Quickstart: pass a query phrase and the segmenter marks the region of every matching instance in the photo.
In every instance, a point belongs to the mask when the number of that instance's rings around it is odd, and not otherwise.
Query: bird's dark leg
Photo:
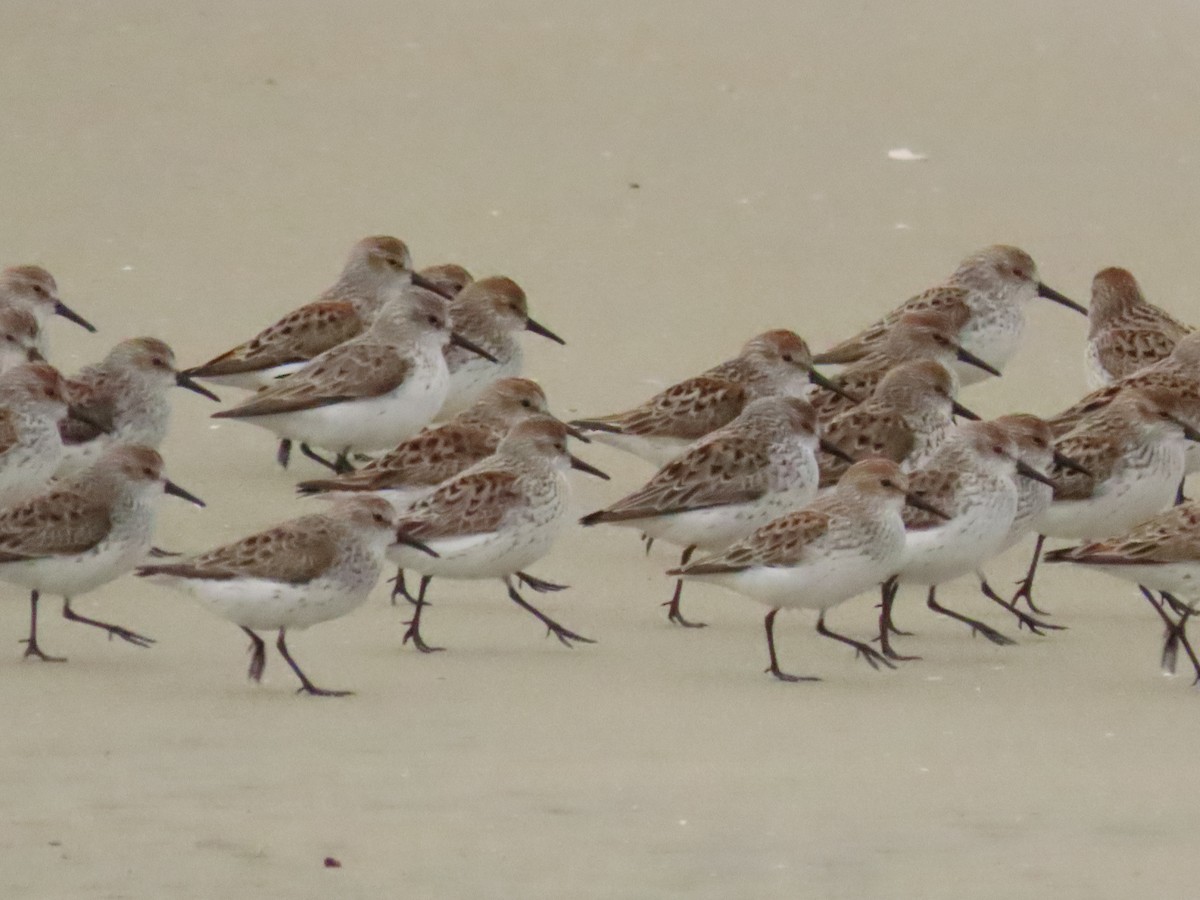
[[[244,626],[240,626],[249,637],[251,641],[250,652],[251,658],[248,673],[249,679],[255,682],[260,682],[265,668],[265,643],[262,638],[250,629]]]
[[[890,668],[895,669],[896,665],[881,653],[875,650],[867,644],[837,633],[833,632],[826,627],[825,620],[826,611],[821,609],[816,628],[819,635],[836,640],[854,648],[856,653],[856,658],[860,656],[874,669],[878,670],[880,664]]]
[[[821,681],[819,677],[813,676],[798,676],[786,673],[780,669],[778,664],[773,632],[775,618],[780,608],[773,608],[767,614],[764,620],[764,625],[768,647],[769,657],[769,665],[765,672],[771,674],[779,680],[790,683],[807,682]]]
[[[1032,589],[1036,572],[1041,556],[1044,543],[1046,539],[1046,535],[1038,534],[1036,540],[1034,553],[1025,577],[1018,583],[1019,587],[1011,599],[1009,605],[1015,607],[1018,600],[1024,599],[1030,611],[1036,615],[1049,615],[1035,606],[1032,599]]]
[[[1027,627],[1034,634],[1043,635],[1045,630],[1066,630],[1066,626],[1055,625],[1047,623],[1017,609],[998,595],[991,587],[986,578],[980,575],[980,589],[984,596],[996,603],[1018,619],[1019,627]]]
[[[949,609],[939,604],[936,599],[936,586],[930,586],[927,598],[927,605],[931,610],[959,621],[971,628],[973,634],[980,634],[992,643],[999,645],[1012,645],[1016,643],[1013,639],[1009,638],[986,624]]]
[[[668,607],[668,620],[682,626],[690,628],[699,628],[706,627],[706,623],[690,621],[683,617],[679,609],[683,585],[683,579],[677,577],[672,599],[661,605]],[[686,566],[696,549],[696,545],[690,545],[682,551],[679,567]]]
[[[301,442],[299,447],[302,454],[320,465],[336,473],[339,471],[336,462],[332,462],[315,452],[308,444]]]
[[[517,572],[516,576],[519,582],[540,593],[556,592],[568,589],[570,585],[559,584],[543,580],[530,575],[525,572]]]
[[[30,608],[31,608],[29,637],[22,642],[27,645],[24,654],[24,658],[33,657],[45,662],[66,662],[66,657],[56,657],[47,655],[41,650],[37,640],[37,627],[38,605],[40,597],[38,590],[32,590],[30,600]]]
[[[154,639],[139,634],[123,627],[103,622],[82,616],[74,612],[70,605],[70,598],[64,598],[62,613],[64,619],[104,630],[109,634],[109,638],[117,637],[136,646],[146,648],[155,643]]]
[[[403,568],[398,568],[396,576],[392,580],[394,586],[391,595],[391,602],[393,606],[397,605],[396,600],[397,596],[403,596],[410,603],[415,605],[417,601],[407,589]]]
[[[333,469],[336,474],[347,474],[356,470],[350,460],[349,450],[343,450],[337,455],[333,465]]]
[[[296,693],[307,693],[314,696],[325,696],[334,697],[351,695],[353,691],[342,691],[322,689],[313,684],[301,670],[291,656],[286,645],[285,636],[286,629],[279,629],[276,646],[282,656],[300,680],[302,685]]]
[[[890,635],[910,636],[911,633],[902,631],[896,628],[892,621],[892,610],[898,590],[898,580],[894,577],[881,584],[881,597],[879,623],[879,633],[876,639],[880,642],[882,654],[892,660],[903,661],[916,660],[921,658],[916,656],[904,656],[893,649],[890,642]]]
[[[425,575],[421,578],[412,619],[404,623],[409,626],[402,637],[402,645],[411,640],[419,651],[423,653],[441,652],[446,648],[431,646],[425,643],[420,633],[420,624],[421,614],[425,606],[429,605],[425,599],[428,587],[432,580],[432,576]]]
[[[550,618],[523,599],[512,584],[511,578],[506,577],[504,581],[510,599],[528,612],[533,615],[547,627],[549,634],[553,634],[560,642],[569,647],[573,646],[572,641],[587,643],[595,643],[595,641],[582,636],[567,629]]]
[[[1191,608],[1179,602],[1174,596],[1167,593],[1162,594],[1163,602],[1159,602],[1151,591],[1142,585],[1138,585],[1141,592],[1163,621],[1166,629],[1161,661],[1164,671],[1174,672],[1178,646],[1182,646],[1192,663],[1196,677],[1194,683],[1200,683],[1200,662],[1186,635],[1186,622],[1193,612]],[[1166,608],[1167,604],[1178,610],[1179,605],[1184,607],[1179,613],[1180,617],[1178,621],[1172,620]]]
[[[276,457],[277,462],[282,468],[287,469],[290,461],[292,446],[292,440],[284,438],[279,441]]]

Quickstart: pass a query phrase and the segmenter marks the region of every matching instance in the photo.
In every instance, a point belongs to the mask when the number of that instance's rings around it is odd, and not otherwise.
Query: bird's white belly
[[[179,590],[191,596],[211,612],[237,625],[254,630],[301,629],[348,614],[362,604],[369,594],[370,586],[363,590],[354,591],[326,579],[319,578],[307,584],[288,584],[260,578],[237,578],[226,580],[193,579],[153,575],[151,580]]]
[[[1183,452],[1155,453],[1155,460],[1150,465],[1125,468],[1121,473],[1108,480],[1097,494],[1087,500],[1065,500],[1053,502],[1037,520],[1036,527],[1040,533],[1053,537],[1083,539],[1101,539],[1122,534],[1171,505],[1183,474]]]
[[[440,557],[434,558],[414,548],[399,544],[389,547],[388,558],[402,567],[428,576],[464,579],[503,578],[536,563],[549,552],[560,531],[563,517],[561,515],[549,521],[524,524],[492,532],[424,541]]]
[[[905,549],[899,574],[901,583],[935,585],[971,572],[998,553],[1008,535],[1016,509],[1015,488],[1012,494],[995,503],[982,504],[942,525],[917,531],[906,531]]]

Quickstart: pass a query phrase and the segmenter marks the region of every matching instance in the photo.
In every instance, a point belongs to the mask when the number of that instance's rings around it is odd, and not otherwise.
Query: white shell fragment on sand
[[[923,161],[928,158],[926,154],[917,153],[906,147],[890,149],[887,153],[888,158],[897,161]]]

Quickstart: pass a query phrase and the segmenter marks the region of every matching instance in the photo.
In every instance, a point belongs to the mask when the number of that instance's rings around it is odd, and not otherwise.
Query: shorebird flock
[[[568,441],[603,443],[640,457],[658,469],[647,482],[579,520],[583,526],[618,525],[679,549],[678,564],[665,572],[667,618],[682,628],[705,627],[682,612],[683,588],[689,580],[715,583],[766,606],[767,671],[783,682],[817,680],[783,671],[773,628],[780,609],[815,609],[818,634],[844,644],[877,670],[917,657],[899,652],[893,613],[903,586],[922,586],[927,606],[998,646],[1014,643],[1004,632],[939,602],[937,588],[961,577],[977,577],[983,595],[1036,635],[1061,629],[1033,600],[1038,562],[1074,563],[1135,583],[1165,626],[1162,665],[1173,670],[1182,647],[1200,680],[1200,662],[1185,629],[1200,600],[1200,505],[1183,499],[1184,477],[1200,465],[1200,334],[1146,301],[1129,271],[1111,267],[1095,275],[1088,309],[1043,284],[1029,254],[1000,244],[967,256],[944,281],[913,297],[861,332],[816,355],[796,332],[779,328],[749,338],[736,356],[620,412],[562,422],[537,383],[522,376],[522,331],[565,343],[531,316],[525,292],[509,277],[474,278],[458,264],[414,270],[407,245],[395,237],[373,235],[357,242],[333,287],[203,365],[180,369],[168,344],[148,336],[121,341],[98,363],[66,377],[47,362],[46,327],[53,314],[96,330],[61,301],[54,277],[37,265],[7,268],[0,281],[0,579],[31,591],[26,659],[61,662],[39,646],[38,605],[43,593],[62,599],[62,616],[143,648],[154,639],[122,626],[81,616],[71,600],[129,573],[181,591],[243,630],[251,643],[250,679],[259,681],[265,669],[267,632],[308,695],[341,696],[310,681],[287,648],[287,633],[348,614],[364,602],[390,562],[397,568],[391,601],[413,604],[402,643],[435,653],[420,629],[432,580],[495,579],[510,599],[568,647],[592,641],[549,617],[527,595],[564,589],[529,573],[571,523],[568,471],[609,477],[571,452]],[[328,501],[315,510],[224,546],[186,557],[153,546],[156,500],[164,492],[201,506],[203,501],[167,478],[158,449],[167,431],[173,385],[221,402],[203,383],[252,393],[212,416],[259,426],[274,435],[278,465],[288,469],[295,449],[325,474],[299,482],[298,492]],[[1056,415],[1016,412],[985,422],[957,399],[961,388],[1000,375],[1020,344],[1028,305],[1040,297],[1089,317],[1084,366],[1092,392]],[[997,593],[983,572],[992,559],[1027,538],[1034,547],[1029,570],[1012,597]],[[829,628],[832,607],[878,591],[878,633],[858,639]],[[1077,543],[1042,554],[1047,538]]]

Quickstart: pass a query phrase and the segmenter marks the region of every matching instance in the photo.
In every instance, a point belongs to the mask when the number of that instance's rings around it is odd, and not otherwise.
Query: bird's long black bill
[[[1052,301],[1069,308],[1086,316],[1088,313],[1087,309],[1059,292],[1038,281],[1037,290],[1038,296]]]
[[[564,426],[569,436],[584,443],[592,443],[592,439],[587,434],[581,430],[568,423],[564,423]]]
[[[402,544],[418,550],[433,558],[440,558],[438,553],[424,543],[408,535],[402,530],[398,530],[395,535],[395,539],[396,543]]]
[[[561,345],[567,344],[563,339],[549,329],[537,322],[531,318],[527,318],[525,326],[526,330],[551,340]]]
[[[56,301],[54,310],[55,314],[65,318],[93,333],[97,331],[96,327],[89,322],[60,301]]]
[[[432,292],[446,299],[452,300],[456,295],[447,288],[423,276],[418,273],[414,272],[411,277],[412,284],[416,286]]]
[[[954,415],[971,421],[980,421],[980,416],[976,413],[955,400],[952,403],[952,411]]]
[[[1060,468],[1074,471],[1089,477],[1094,477],[1092,472],[1078,462],[1056,450],[1053,453],[1053,461]]]
[[[838,445],[824,438],[820,438],[819,443],[820,449],[829,454],[839,459],[848,463],[853,463],[857,461],[853,456],[844,450]]]
[[[221,399],[214,393],[198,383],[189,375],[185,372],[178,372],[176,375],[176,385],[201,395],[219,403]]]
[[[810,382],[835,393],[855,403],[861,402],[863,398],[856,396],[852,393],[848,392],[835,382],[831,380],[814,369],[810,369],[808,374]]]
[[[610,476],[593,466],[573,455],[569,455],[571,468],[575,469],[605,480],[610,480]]]
[[[929,513],[944,520],[948,520],[952,517],[940,509],[912,493],[905,493],[905,500],[906,504]]]
[[[971,365],[997,377],[1001,376],[1001,371],[988,363],[981,358],[960,346],[956,349],[956,358],[960,361]]]
[[[499,362],[496,357],[483,348],[466,338],[456,332],[451,332],[450,339],[451,344],[470,351],[493,363]]]
[[[168,479],[164,481],[164,493],[181,498],[195,505],[200,508],[203,508],[207,505],[197,497],[178,485]]]
[[[1016,472],[1022,476],[1051,487],[1055,486],[1054,481],[1049,477],[1036,470],[1021,460],[1017,460],[1016,465]]]

